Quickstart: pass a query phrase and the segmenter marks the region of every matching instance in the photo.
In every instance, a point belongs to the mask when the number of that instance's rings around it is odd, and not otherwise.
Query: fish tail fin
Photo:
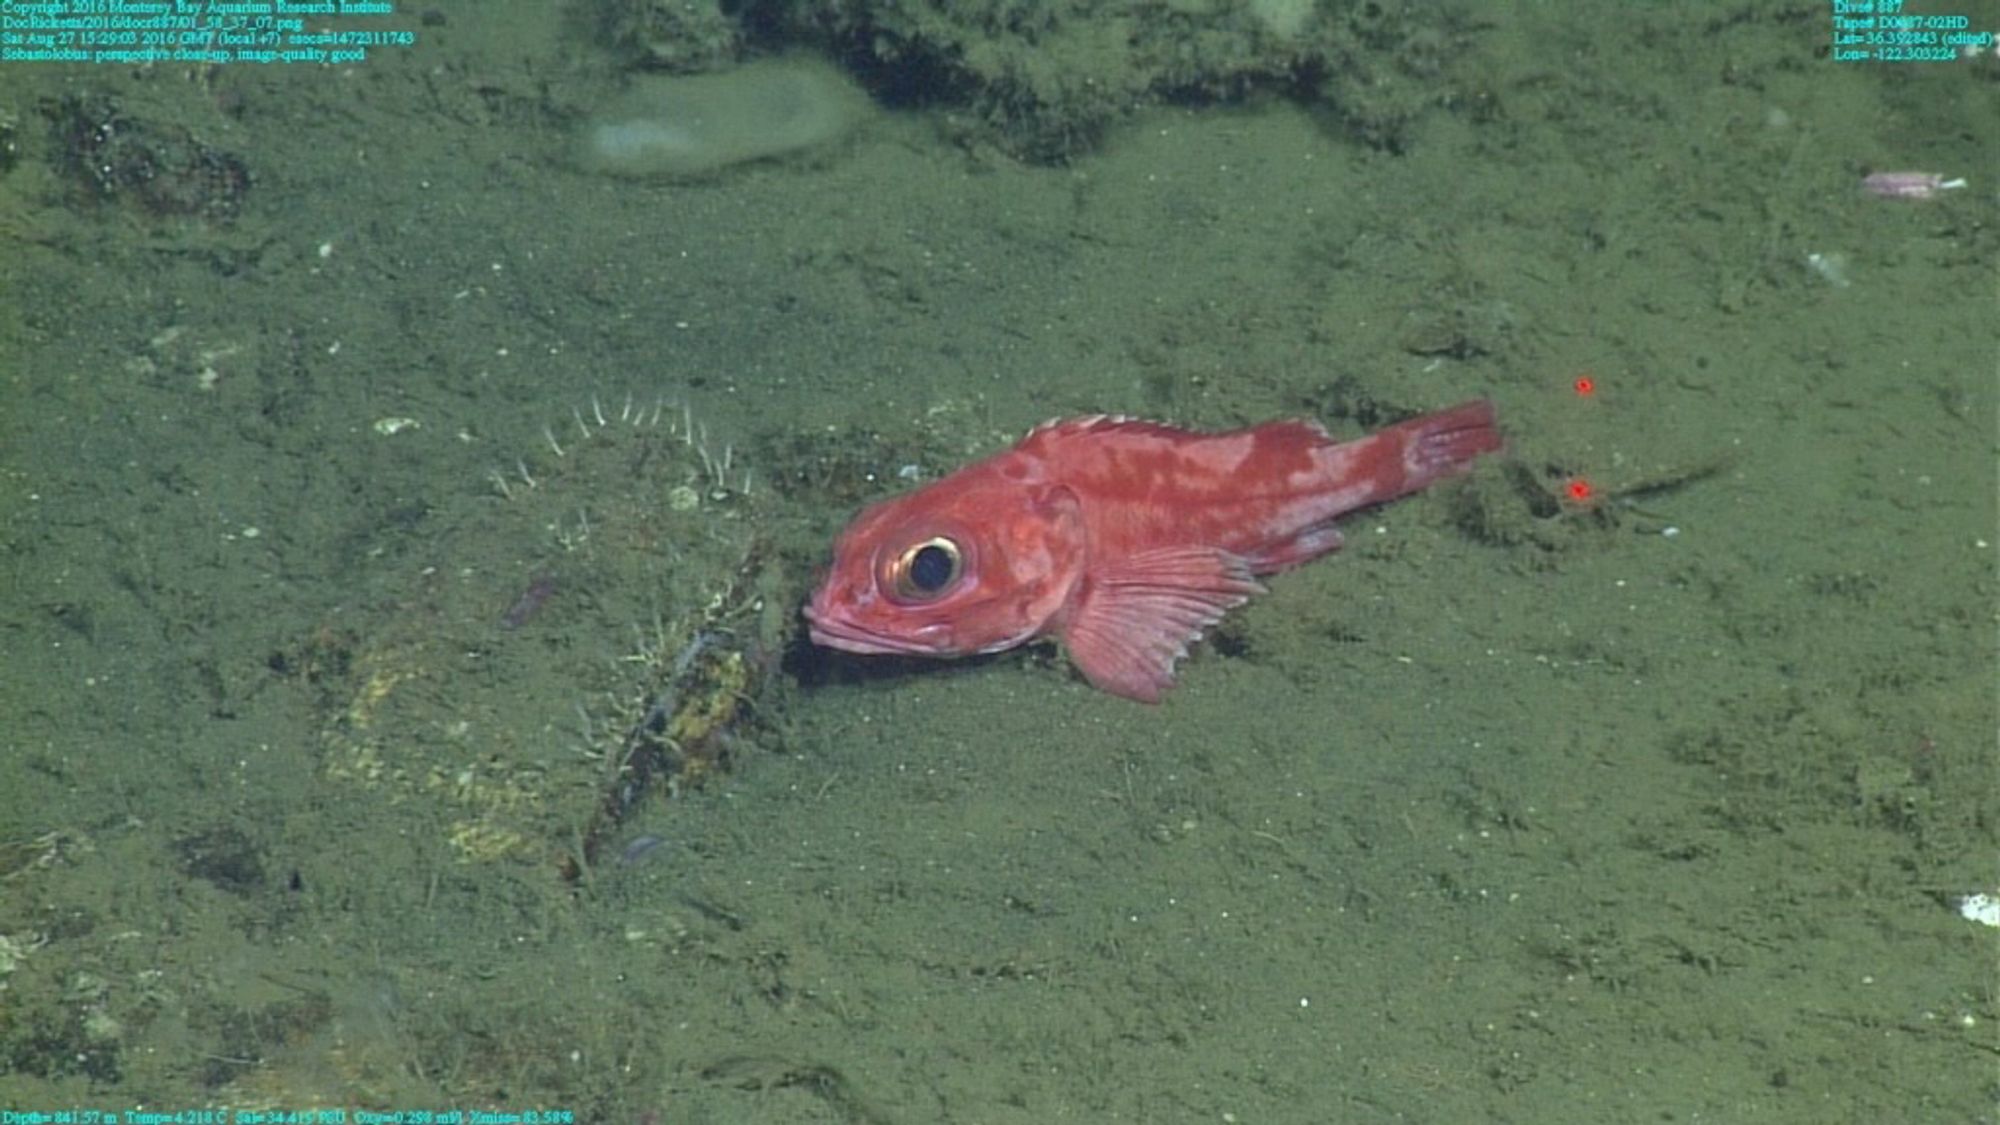
[[[1477,457],[1499,450],[1503,444],[1491,402],[1480,398],[1392,425],[1356,442],[1358,458],[1365,466],[1359,475],[1373,483],[1366,504],[1383,503],[1421,490],[1441,479],[1466,471]]]

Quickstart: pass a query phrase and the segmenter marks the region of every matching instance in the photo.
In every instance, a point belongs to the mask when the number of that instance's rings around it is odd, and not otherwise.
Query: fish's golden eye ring
[[[940,536],[927,539],[906,548],[897,559],[892,569],[894,593],[898,599],[913,602],[931,601],[941,597],[955,585],[963,573],[962,551],[954,540]]]

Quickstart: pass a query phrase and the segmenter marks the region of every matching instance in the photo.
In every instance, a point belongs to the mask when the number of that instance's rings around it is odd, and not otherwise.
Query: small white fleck
[[[330,258],[334,251],[334,245],[331,241],[320,244],[317,250],[318,257],[324,260]]]

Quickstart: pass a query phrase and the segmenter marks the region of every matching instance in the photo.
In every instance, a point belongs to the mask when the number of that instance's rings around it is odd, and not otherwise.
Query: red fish
[[[804,611],[815,643],[851,652],[949,657],[998,652],[1041,638],[1057,637],[1089,683],[1119,696],[1154,703],[1172,683],[1174,664],[1204,629],[1263,588],[1254,577],[1282,571],[1337,549],[1343,540],[1332,522],[1344,513],[1419,491],[1502,446],[1490,402],[1477,400],[1396,424],[1357,440],[1337,443],[1314,421],[1280,421],[1222,433],[1200,433],[1121,417],[1099,416],[1046,422],[1009,449],[919,489],[866,508],[837,539],[832,569]]]

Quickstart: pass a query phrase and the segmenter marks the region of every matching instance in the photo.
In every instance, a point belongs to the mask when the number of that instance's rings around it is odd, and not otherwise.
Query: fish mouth
[[[815,644],[847,652],[875,655],[936,655],[936,647],[921,640],[902,635],[890,634],[864,626],[838,613],[813,605],[807,605],[802,612],[809,624],[809,636]]]

